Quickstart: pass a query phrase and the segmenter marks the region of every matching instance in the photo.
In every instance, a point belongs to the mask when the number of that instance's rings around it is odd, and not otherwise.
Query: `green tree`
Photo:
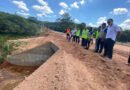
[[[58,22],[56,23],[60,25],[60,29],[64,31],[67,29],[65,28],[69,28],[68,27],[72,29],[72,27],[73,29],[75,25],[72,19],[71,20],[71,16],[67,13],[64,14],[59,18],[56,20]]]

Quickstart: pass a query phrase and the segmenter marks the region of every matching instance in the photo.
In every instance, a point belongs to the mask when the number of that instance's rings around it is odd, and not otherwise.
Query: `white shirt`
[[[107,38],[111,38],[114,42],[116,40],[117,34],[120,30],[121,31],[119,27],[118,26],[113,24],[113,25],[108,27],[106,36],[106,40]]]
[[[71,31],[71,35],[75,35],[76,31],[75,29]]]

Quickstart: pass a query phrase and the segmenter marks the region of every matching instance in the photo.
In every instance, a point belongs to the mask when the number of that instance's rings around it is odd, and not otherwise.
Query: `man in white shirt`
[[[104,49],[104,56],[107,56],[107,59],[110,60],[112,59],[113,53],[113,48],[116,41],[116,37],[120,34],[121,30],[117,25],[113,24],[113,19],[108,19],[107,22],[108,23],[108,27],[106,37]]]

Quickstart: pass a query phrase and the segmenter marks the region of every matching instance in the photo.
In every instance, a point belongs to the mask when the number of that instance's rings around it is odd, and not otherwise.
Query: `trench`
[[[15,55],[10,55],[8,56],[6,61],[2,64],[0,66],[0,90],[12,90],[14,88],[28,76],[34,72],[38,67],[46,62],[50,57],[56,53],[59,48],[54,44],[52,42],[48,42],[44,44],[31,49]]]

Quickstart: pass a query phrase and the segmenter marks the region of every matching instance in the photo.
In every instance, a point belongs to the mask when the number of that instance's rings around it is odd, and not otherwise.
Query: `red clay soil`
[[[13,65],[5,61],[4,63],[0,65],[0,90],[11,90],[15,87],[21,82],[26,78],[24,77],[26,77],[36,70],[38,67],[24,67]]]
[[[127,62],[130,47],[126,46],[118,45],[115,46],[115,50],[114,55],[113,62],[110,62],[104,61],[102,57],[98,54],[93,53],[93,45],[89,51],[85,50],[79,45],[73,44],[75,43],[70,43],[65,40],[65,35],[60,33],[55,32],[51,32],[50,31],[49,36],[43,37],[38,37],[27,39],[22,39],[18,41],[24,41],[29,43],[25,46],[21,47],[18,48],[20,49],[12,53],[15,54],[33,48],[41,44],[43,44],[49,41],[51,41],[61,48],[61,49],[44,64],[39,68],[31,75],[24,80],[24,78],[33,72],[37,67],[21,67],[12,65],[6,62],[1,65],[0,68],[0,90],[11,90],[16,86],[15,90],[130,90],[130,67],[124,64]],[[18,87],[17,85],[22,81],[23,81]]]
[[[57,45],[61,49],[53,55],[47,62],[42,65],[33,73],[28,77],[13,90],[130,90],[130,66],[124,64],[127,62],[128,54],[129,51],[127,51],[130,47],[124,47],[128,49],[122,50],[120,45],[119,47],[118,44],[115,49],[113,61],[104,61],[104,59],[100,55],[93,52],[94,49],[93,46],[88,50],[83,49],[80,45],[77,45],[73,43],[67,42],[65,38],[65,35],[61,33],[49,31],[49,36],[45,37],[37,37],[32,39],[28,39],[29,44],[20,50],[23,51],[44,43],[50,41]]]

